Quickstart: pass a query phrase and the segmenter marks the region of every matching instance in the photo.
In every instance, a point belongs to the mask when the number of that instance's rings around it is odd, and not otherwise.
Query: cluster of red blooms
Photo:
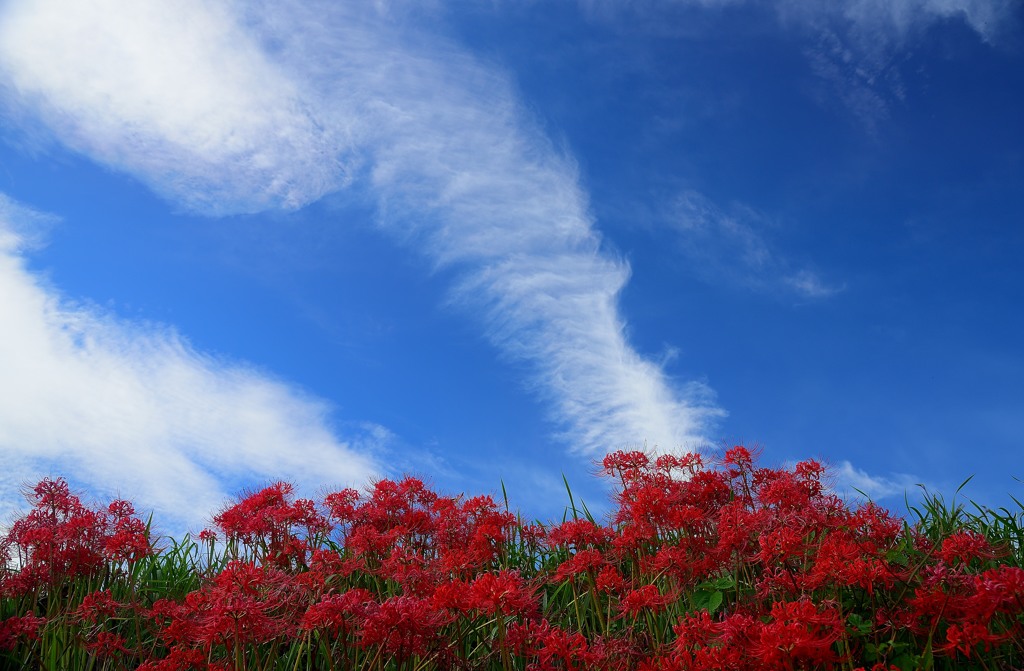
[[[35,505],[28,514],[14,523],[4,539],[0,540],[0,559],[4,560],[0,596],[21,595],[58,585],[67,580],[98,575],[114,566],[133,562],[152,553],[146,526],[136,515],[132,503],[115,499],[104,511],[86,507],[62,479],[53,480],[45,479],[33,488],[29,496]],[[8,569],[12,561],[17,571]]]
[[[308,668],[523,669],[529,671],[624,669],[643,671],[870,668],[885,671],[931,665],[985,658],[1020,665],[1024,659],[1024,569],[997,562],[1003,550],[970,530],[930,539],[873,504],[851,508],[827,490],[824,467],[810,460],[790,470],[758,468],[750,451],[736,446],[708,468],[698,454],[652,457],[640,452],[616,453],[604,458],[603,471],[617,480],[617,512],[607,525],[575,518],[549,528],[523,524],[488,497],[441,497],[415,478],[378,482],[364,495],[351,489],[327,495],[321,504],[293,497],[290,485],[278,483],[245,497],[213,518],[216,529],[200,533],[200,541],[223,548],[222,559],[197,574],[195,589],[164,596],[147,589],[94,590],[69,606],[58,623],[35,614],[60,583],[110,573],[110,566],[130,566],[151,552],[144,528],[127,502],[115,501],[105,513],[85,508],[61,480],[40,483],[33,511],[13,526],[1,548],[6,565],[0,588],[5,604],[35,593],[33,608],[0,621],[0,650],[37,645],[49,626],[73,626],[88,655],[148,671],[267,668],[301,646]]]
[[[29,513],[15,522],[0,543],[0,597],[5,603],[52,602],[59,599],[62,586],[76,580],[102,580],[153,552],[146,525],[136,517],[132,503],[115,499],[105,510],[89,508],[70,491],[66,481],[45,479],[36,485],[27,496],[34,505]],[[47,619],[30,611],[0,621],[0,650],[12,648],[20,639],[36,640]]]

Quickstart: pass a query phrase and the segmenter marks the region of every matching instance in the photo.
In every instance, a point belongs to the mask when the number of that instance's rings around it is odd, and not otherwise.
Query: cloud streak
[[[819,103],[828,106],[833,98],[854,117],[869,135],[879,135],[882,125],[903,102],[906,96],[906,85],[902,76],[903,53],[917,45],[930,29],[944,22],[962,22],[984,42],[993,46],[1002,45],[1018,23],[1019,4],[1006,0],[894,0],[883,2],[872,0],[851,0],[847,2],[808,2],[804,0],[779,0],[775,8],[783,25],[794,25],[813,36],[813,42],[804,50],[812,71],[824,85],[818,93]]]
[[[27,234],[52,220],[0,195],[0,331],[0,449],[5,465],[4,478],[17,484],[47,475],[64,475],[99,492],[115,487],[135,499],[141,509],[157,510],[165,523],[199,525],[242,483],[281,477],[309,487],[327,484],[360,485],[382,469],[373,460],[371,448],[383,445],[372,433],[347,443],[337,438],[330,422],[329,406],[250,367],[197,352],[174,331],[162,325],[127,322],[92,307],[73,304],[25,268],[24,253],[31,239]],[[8,498],[0,501],[0,513],[8,513],[22,502]],[[16,486],[2,488],[7,497],[18,491]]]
[[[1013,0],[846,0],[839,2],[827,0],[776,0],[766,3],[753,0],[672,0],[665,2],[646,0],[627,2],[620,0],[579,0],[580,7],[593,16],[608,18],[621,16],[625,13],[662,14],[682,9],[710,10],[746,5],[767,6],[784,25],[818,28],[827,23],[844,25],[863,39],[878,44],[884,41],[902,41],[914,33],[918,33],[943,20],[961,20],[987,42],[997,42],[1011,29],[1018,4]]]
[[[984,40],[991,43],[1000,40],[1012,21],[1016,3],[1011,0],[890,0],[883,2],[875,0],[849,0],[845,2],[816,2],[808,0],[777,0],[776,8],[783,21],[797,21],[814,26],[820,25],[822,21],[840,21],[851,26],[858,39],[876,44],[886,41],[901,42],[914,33],[919,33],[942,20],[962,20]]]
[[[102,163],[136,175],[154,189],[190,209],[216,213],[260,210],[272,206],[297,207],[334,189],[347,178],[342,142],[316,118],[299,86],[270,59],[224,4],[190,0],[172,5],[146,1],[91,0],[87,2],[9,2],[0,15],[0,65],[5,75],[4,94],[14,113],[30,114],[24,121],[45,125],[63,144]]]
[[[687,261],[687,268],[706,281],[718,283],[734,283],[749,289],[808,299],[823,299],[833,296],[844,289],[824,280],[811,269],[799,267],[770,243],[767,237],[760,232],[764,217],[748,207],[735,206],[725,211],[697,191],[688,190],[679,194],[671,205],[665,217],[667,223],[680,235],[682,249]]]
[[[572,160],[554,147],[520,104],[508,77],[451,44],[408,27],[403,20],[367,3],[238,3],[231,11],[194,0],[166,15],[157,3],[94,0],[90,2],[22,2],[9,4],[0,20],[0,63],[15,115],[40,120],[61,143],[100,162],[135,175],[158,192],[191,209],[214,214],[300,206],[350,185],[349,195],[379,202],[379,225],[454,273],[453,302],[480,316],[488,337],[506,355],[529,366],[535,391],[546,399],[567,443],[586,454],[644,440],[667,448],[698,441],[719,412],[702,385],[676,383],[629,345],[616,303],[630,272],[627,264],[603,250]],[[116,72],[126,58],[134,64]]]
[[[904,52],[915,46],[931,29],[943,23],[962,23],[987,44],[998,47],[1008,44],[1021,24],[1020,3],[1014,0],[775,0],[766,3],[749,0],[673,0],[669,2],[605,0],[580,0],[580,5],[589,15],[602,20],[618,22],[631,29],[638,19],[644,30],[686,37],[700,36],[706,29],[705,24],[693,22],[694,16],[715,18],[715,12],[727,8],[745,8],[758,13],[758,21],[775,19],[781,27],[803,35],[808,40],[805,52],[811,71],[821,85],[812,92],[822,106],[829,107],[835,102],[858,122],[869,135],[878,135],[882,125],[905,97],[905,86],[901,72]],[[693,24],[702,27],[696,33]]]
[[[855,467],[851,462],[844,460],[829,470],[835,481],[831,489],[847,496],[864,495],[874,500],[897,498],[902,498],[921,481],[914,476],[906,474],[894,474],[890,476],[874,476],[861,469]]]

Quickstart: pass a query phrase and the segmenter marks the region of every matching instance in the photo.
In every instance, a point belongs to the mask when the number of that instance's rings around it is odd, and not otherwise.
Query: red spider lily
[[[185,649],[173,648],[164,659],[146,661],[135,671],[211,671],[217,667],[209,662],[206,655],[202,651],[191,649]]]
[[[812,501],[821,494],[820,488],[815,495],[814,488],[809,487],[793,473],[767,469],[759,469],[755,474],[753,485],[756,491],[756,498],[758,505],[773,508],[777,514],[785,512],[799,514],[807,514],[813,511],[807,509],[812,506]]]
[[[795,668],[831,668],[841,660],[832,645],[843,636],[845,629],[839,610],[832,604],[815,605],[807,599],[787,602],[775,602],[766,616],[760,619],[744,613],[735,613],[715,622],[705,610],[685,618],[673,628],[677,636],[673,646],[675,665],[685,669],[776,669],[790,671]]]
[[[425,596],[429,594],[437,583],[440,577],[434,569],[433,562],[420,555],[403,548],[394,548],[374,572],[377,576],[394,581],[401,585],[405,593],[420,596]]]
[[[449,580],[437,585],[430,598],[434,607],[458,615],[468,614],[476,608],[474,601],[470,593],[469,584],[461,580]]]
[[[718,573],[725,563],[718,549],[710,544],[710,539],[698,538],[689,538],[677,545],[667,545],[660,548],[652,555],[642,557],[640,564],[642,572],[647,575],[663,575],[671,577],[681,586],[692,586],[702,581],[706,576]]]
[[[802,558],[808,551],[805,540],[806,529],[795,526],[782,526],[774,528],[770,528],[759,534],[758,541],[760,549],[754,556],[756,560],[768,566],[784,563],[788,560],[795,558]]]
[[[429,600],[404,595],[390,598],[378,605],[374,604],[366,612],[359,642],[364,649],[378,645],[385,654],[395,657],[399,664],[413,656],[423,657],[436,653],[443,644],[439,629],[450,621],[450,616],[435,607]]]
[[[643,611],[657,612],[676,600],[677,596],[669,594],[661,594],[656,585],[644,585],[625,594],[619,603],[619,609],[623,616],[629,616],[636,617]]]
[[[124,605],[114,599],[109,590],[95,591],[85,596],[75,612],[76,617],[90,624],[95,624],[115,615]]]
[[[937,648],[948,655],[954,656],[958,651],[968,656],[972,654],[973,649],[979,645],[983,645],[986,651],[990,650],[993,643],[1001,642],[1004,637],[990,632],[987,624],[979,622],[970,622],[961,624],[951,624],[946,630],[946,641]]]
[[[306,567],[310,550],[309,539],[329,533],[331,526],[328,520],[317,511],[313,502],[307,499],[290,500],[294,489],[289,483],[278,482],[243,498],[237,503],[227,508],[214,517],[214,524],[225,533],[228,541],[240,543],[262,554],[253,558],[269,562],[281,569],[297,569]]]
[[[666,473],[671,474],[675,471],[684,471],[691,476],[703,468],[703,457],[698,453],[692,452],[681,455],[665,454],[657,457],[655,461],[655,468]]]
[[[422,481],[415,478],[407,477],[398,482],[387,480],[381,480],[374,485],[369,501],[360,508],[361,521],[367,522],[380,530],[402,527],[412,536],[428,533],[430,522],[426,510],[438,499],[438,495],[426,488]]]
[[[540,601],[533,588],[515,571],[502,571],[496,574],[485,573],[472,582],[469,588],[470,598],[473,606],[488,615],[514,615],[520,617],[533,617],[539,614]]]
[[[274,568],[236,560],[230,562],[208,585],[187,595],[182,603],[164,599],[157,601],[149,612],[150,619],[158,624],[160,638],[179,648],[195,647],[208,651],[218,645],[230,650],[242,646],[258,644],[289,635],[295,631],[304,608],[304,597],[288,574]]]
[[[513,623],[508,627],[507,642],[511,649],[519,655],[536,661],[527,667],[539,671],[554,671],[561,668],[571,671],[578,671],[589,667],[596,661],[585,636],[579,632],[570,633],[559,627],[551,625],[547,619],[533,620],[522,623]]]
[[[797,662],[809,665],[813,668],[829,667],[840,660],[832,645],[844,635],[844,625],[837,608],[830,604],[815,605],[808,600],[803,599],[798,601],[773,603],[768,621],[757,628],[751,651],[763,669],[794,669]]]
[[[593,573],[607,564],[607,560],[601,551],[594,549],[586,549],[578,552],[568,559],[560,564],[551,578],[552,582],[559,583],[577,576]]]
[[[825,466],[813,459],[800,462],[796,464],[794,471],[799,481],[803,484],[807,491],[808,495],[812,497],[820,495],[824,489],[823,479],[826,472]]]
[[[677,651],[692,650],[709,647],[715,642],[722,631],[721,624],[712,620],[707,610],[702,610],[683,618],[673,628],[676,638],[674,645]]]
[[[873,550],[849,532],[836,531],[831,533],[818,545],[813,565],[808,575],[807,585],[811,590],[831,586],[846,585],[859,587],[865,590],[869,596],[873,596],[877,588],[890,589],[895,583],[898,575],[903,569],[877,556],[877,550]]]
[[[641,451],[617,451],[605,456],[602,463],[605,474],[617,477],[624,482],[631,481],[633,477],[647,470],[651,460],[648,455]]]
[[[994,550],[987,539],[980,533],[968,530],[961,530],[952,533],[944,539],[936,555],[943,561],[950,565],[961,563],[970,564],[973,560],[994,558],[995,554]]]
[[[721,464],[734,467],[730,470],[730,474],[734,472],[737,474],[730,477],[735,477],[742,472],[751,472],[753,469],[753,463],[756,455],[744,446],[738,445],[727,450],[721,460]]]
[[[383,480],[375,485],[368,498],[360,499],[353,489],[327,496],[325,503],[333,518],[342,522],[346,532],[343,542],[346,549],[359,558],[367,571],[378,571],[392,557],[419,557],[424,570],[439,575],[468,577],[481,568],[493,565],[516,524],[514,515],[500,511],[491,497],[474,497],[464,501],[458,498],[440,496],[425,488],[422,482],[411,477],[398,482]]]
[[[618,569],[615,566],[609,565],[601,569],[595,580],[595,586],[601,592],[613,594],[617,594],[626,588],[626,580]]]
[[[1018,665],[1024,633],[1024,569],[994,563],[1013,548],[994,547],[979,532],[916,530],[872,503],[849,509],[824,486],[827,471],[816,461],[800,462],[792,470],[758,468],[752,451],[737,446],[706,469],[699,455],[649,457],[638,453],[617,453],[605,461],[606,472],[619,479],[618,506],[609,525],[574,519],[548,529],[522,524],[488,497],[442,497],[415,478],[377,482],[363,497],[351,489],[326,496],[323,516],[310,500],[293,500],[291,487],[281,482],[244,498],[217,516],[228,545],[226,565],[213,561],[217,533],[205,529],[198,538],[210,546],[210,570],[197,565],[198,588],[182,597],[158,599],[148,610],[141,605],[160,594],[147,585],[122,566],[150,551],[143,526],[129,502],[118,500],[97,511],[81,504],[62,481],[43,481],[35,492],[33,510],[0,542],[0,596],[5,614],[22,611],[27,602],[53,616],[12,618],[0,622],[0,647],[16,648],[13,657],[0,652],[0,665],[64,641],[109,667],[157,670],[269,668],[285,655],[312,669],[358,664],[365,668],[492,668],[524,668],[530,671],[671,671],[841,669],[885,671],[932,643],[936,669],[983,662],[990,668]],[[671,622],[667,612],[694,606],[704,609]],[[85,590],[61,581],[86,576]],[[98,585],[106,589],[77,597]]]
[[[608,543],[614,535],[612,531],[604,527],[600,527],[590,520],[584,519],[576,519],[567,521],[550,529],[547,535],[547,541],[553,547],[562,547],[580,549],[595,547],[602,547]]]
[[[337,580],[346,578],[353,574],[360,566],[359,560],[355,558],[344,556],[333,550],[315,549],[311,555],[309,565],[309,572],[316,580],[325,585],[331,584]]]
[[[152,553],[147,531],[141,521],[134,517],[134,510],[129,502],[119,500],[112,502],[107,511],[89,509],[71,492],[66,480],[44,479],[33,488],[28,500],[33,501],[33,509],[14,523],[0,545],[8,558],[12,549],[16,549],[19,571],[5,580],[2,585],[5,594],[24,595],[46,584],[52,586],[66,579],[96,575],[106,568],[107,560],[131,562]]]
[[[105,556],[116,562],[124,561],[133,562],[152,553],[152,548],[149,541],[146,525],[137,516],[134,507],[130,502],[118,499],[110,503],[107,510],[113,519],[113,524],[109,535],[104,544],[104,550]]]
[[[353,522],[358,506],[360,495],[358,491],[352,488],[348,488],[341,491],[326,495],[324,499],[324,504],[328,511],[330,518],[340,525],[345,526]]]
[[[1000,566],[983,572],[973,578],[974,595],[969,599],[968,610],[972,613],[981,616],[993,614],[996,610],[1012,615],[1024,614],[1024,568],[1012,566]]]
[[[354,527],[347,539],[346,548],[362,561],[363,566],[370,571],[375,570],[386,557],[397,543],[403,531],[397,528],[389,529],[383,532],[367,524]]]
[[[21,636],[30,640],[38,640],[40,629],[46,625],[48,619],[29,613],[19,617],[11,617],[0,622],[0,650],[12,650]]]
[[[344,593],[327,595],[319,602],[310,606],[301,619],[300,627],[305,630],[323,630],[339,636],[358,630],[367,614],[376,604],[371,592],[362,588],[350,590]]]
[[[853,512],[849,519],[849,526],[856,531],[857,536],[860,541],[868,544],[871,551],[884,551],[894,546],[903,531],[903,522],[893,517],[892,513],[870,502]]]
[[[125,639],[121,636],[115,633],[106,631],[100,631],[90,636],[86,648],[88,651],[100,659],[114,658],[129,653]]]

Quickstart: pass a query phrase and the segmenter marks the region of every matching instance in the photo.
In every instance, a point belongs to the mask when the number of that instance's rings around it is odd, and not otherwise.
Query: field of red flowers
[[[760,468],[750,451],[738,446],[713,459],[696,454],[652,457],[640,452],[614,453],[603,460],[603,473],[617,482],[614,517],[601,523],[573,504],[561,524],[527,524],[489,497],[442,497],[414,478],[380,481],[363,493],[346,489],[315,501],[295,498],[284,482],[240,498],[194,539],[154,539],[129,502],[118,500],[101,509],[85,506],[62,479],[42,481],[30,493],[31,510],[11,526],[0,546],[0,668],[54,670],[429,670],[438,669],[610,671],[857,669],[1021,669],[1024,661],[1024,510],[966,508],[929,495],[903,519],[869,502],[853,505],[829,493],[826,468],[811,460],[789,469]]]

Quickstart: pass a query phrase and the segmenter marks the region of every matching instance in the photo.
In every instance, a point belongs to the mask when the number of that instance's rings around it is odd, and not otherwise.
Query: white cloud
[[[187,207],[215,212],[258,210],[268,206],[297,207],[336,187],[348,177],[340,128],[325,129],[309,107],[298,85],[266,56],[261,45],[240,26],[226,4],[196,0],[175,2],[99,0],[42,2],[10,1],[0,11],[0,66],[9,103],[36,116],[66,145],[105,164],[133,173],[162,194],[178,199]]]
[[[156,510],[159,524],[200,524],[220,506],[238,483],[284,478],[306,488],[330,484],[360,485],[380,471],[371,454],[387,438],[370,432],[354,444],[339,441],[331,427],[327,405],[256,370],[196,352],[172,330],[161,325],[126,322],[92,307],[71,304],[26,268],[21,252],[26,239],[17,231],[33,229],[40,216],[0,195],[0,390],[0,450],[5,466],[4,481],[22,483],[46,475],[62,475],[97,492],[115,488],[134,499],[141,510]],[[21,502],[12,498],[18,487],[4,487],[0,515],[20,507]]]
[[[583,11],[596,18],[620,23],[626,28],[685,37],[705,36],[709,30],[705,23],[693,20],[698,17],[714,20],[724,8],[744,7],[765,15],[762,20],[776,19],[781,27],[801,34],[809,40],[804,51],[811,69],[821,86],[812,87],[815,98],[826,108],[836,104],[858,122],[869,135],[876,135],[904,98],[905,86],[901,72],[905,54],[926,38],[929,30],[944,22],[961,22],[987,44],[1000,47],[1014,41],[1021,25],[1020,0],[775,0],[768,2],[749,0],[674,0],[670,2],[647,0],[578,0]]]
[[[735,205],[726,212],[697,191],[687,190],[678,195],[664,218],[680,235],[687,268],[707,281],[733,283],[760,291],[794,295],[806,299],[824,299],[842,291],[843,287],[829,284],[810,269],[798,267],[784,254],[778,251],[760,231],[764,224],[764,217],[750,208]]]
[[[906,474],[891,474],[887,476],[880,476],[872,475],[861,469],[854,467],[849,461],[843,460],[835,466],[829,468],[830,477],[834,480],[833,489],[838,492],[850,496],[865,495],[873,500],[892,498],[902,498],[921,481],[914,476]]]
[[[843,2],[831,2],[827,0],[779,0],[776,6],[782,19],[799,21],[818,25],[823,21],[840,19],[849,24],[861,39],[877,42],[884,40],[903,40],[913,33],[923,31],[938,21],[950,19],[963,21],[986,42],[998,41],[1012,19],[1016,3],[1011,0],[847,0]]]
[[[907,89],[902,73],[906,53],[914,49],[933,27],[943,22],[963,22],[985,43],[998,47],[1019,25],[1019,3],[1015,0],[847,0],[840,2],[825,0],[777,0],[776,9],[782,24],[795,26],[813,36],[813,41],[805,51],[812,70],[824,85],[817,93],[820,103],[827,107],[835,100],[871,135],[878,135],[882,125],[904,101]]]
[[[538,392],[550,399],[553,413],[575,450],[592,452],[642,440],[667,447],[700,440],[710,418],[718,414],[701,385],[674,385],[661,370],[630,347],[615,303],[630,271],[625,263],[603,252],[572,162],[553,147],[521,107],[506,76],[479,63],[457,47],[409,28],[399,19],[364,3],[311,2],[237,3],[236,14],[196,0],[167,9],[157,2],[98,0],[57,3],[21,1],[9,4],[0,19],[0,61],[23,118],[41,118],[60,141],[96,160],[131,173],[181,204],[207,212],[247,211],[272,206],[300,206],[354,179],[354,186],[380,203],[380,225],[460,276],[453,300],[481,316],[490,337],[505,353],[531,364]]]
[[[1012,27],[1014,14],[1019,4],[1014,0],[776,0],[766,3],[759,0],[672,0],[668,2],[653,0],[579,0],[579,5],[589,14],[602,18],[621,17],[624,12],[644,14],[660,14],[680,8],[718,9],[740,5],[757,5],[770,7],[784,24],[795,24],[817,28],[828,22],[845,24],[868,40],[902,40],[912,33],[922,31],[940,20],[961,20],[987,42],[996,42]]]

